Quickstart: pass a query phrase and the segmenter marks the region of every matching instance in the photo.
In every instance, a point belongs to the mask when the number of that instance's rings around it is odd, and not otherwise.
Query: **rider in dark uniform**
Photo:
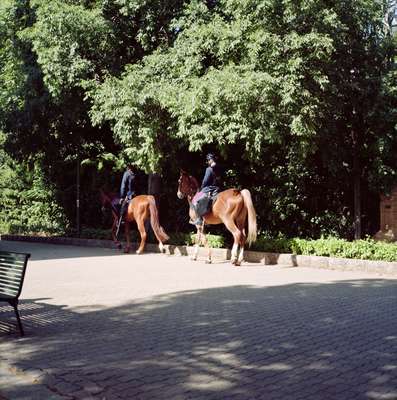
[[[132,165],[128,165],[126,170],[123,175],[121,184],[120,189],[120,198],[123,199],[127,197],[130,201],[135,194],[135,186],[136,176]]]
[[[212,198],[216,196],[219,192],[221,188],[221,170],[215,161],[215,157],[213,153],[209,153],[206,157],[207,165],[208,165],[205,171],[204,177],[202,181],[200,192],[204,193],[208,193],[208,197]],[[203,225],[203,219],[199,209],[195,204],[194,208],[196,212],[197,218],[196,220],[191,222],[192,224],[197,225]]]
[[[219,193],[221,184],[220,179],[221,181],[221,172],[220,168],[216,163],[214,154],[210,153],[206,155],[206,160],[208,165],[205,171],[205,174],[201,186],[201,191],[205,193],[209,193],[213,196]]]
[[[121,184],[120,189],[120,205],[121,203],[120,216],[119,225],[120,225],[130,200],[135,196],[136,187],[136,176],[134,172],[134,168],[132,165],[128,165],[126,170],[123,175]]]

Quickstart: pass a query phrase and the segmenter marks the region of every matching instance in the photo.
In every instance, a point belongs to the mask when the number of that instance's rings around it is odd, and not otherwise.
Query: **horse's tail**
[[[160,242],[164,242],[168,240],[170,238],[169,237],[161,226],[159,222],[159,218],[157,209],[154,197],[150,195],[148,195],[149,203],[150,217],[151,225],[156,237]]]
[[[257,228],[256,213],[249,190],[245,189],[244,188],[241,192],[244,201],[244,205],[247,207],[248,213],[248,232],[247,239],[249,246],[254,242],[256,241],[257,235]]]

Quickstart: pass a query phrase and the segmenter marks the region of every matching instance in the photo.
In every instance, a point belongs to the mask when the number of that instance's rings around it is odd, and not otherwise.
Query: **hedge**
[[[318,239],[282,238],[274,238],[260,235],[257,240],[248,250],[278,253],[290,253],[298,255],[308,255],[338,257],[344,258],[374,260],[385,261],[397,261],[397,244],[393,243],[379,242],[369,238],[350,242],[345,240],[331,237]],[[185,245],[192,246],[195,242],[195,233],[170,233],[170,237],[169,244],[178,245]],[[83,228],[79,237],[85,238],[98,239],[111,239],[111,234],[110,230]],[[221,248],[228,247],[229,244],[222,235],[207,234],[207,238],[209,245],[213,248]],[[137,232],[132,230],[131,235],[131,241],[139,240],[139,236]],[[68,232],[65,236],[73,237],[77,236],[75,232]],[[155,242],[154,237],[151,237],[149,241]],[[120,234],[120,239],[124,236]]]
[[[273,238],[260,235],[255,243],[247,250],[278,253],[292,253],[298,255],[312,255],[359,259],[389,261],[397,261],[397,244],[392,243],[378,242],[369,238],[350,242],[345,240],[331,237],[318,239],[282,238]],[[179,233],[171,233],[169,243],[175,245],[193,245],[195,242],[195,233]],[[219,235],[208,234],[207,238],[210,246],[214,248],[221,248],[226,247],[227,242],[223,236]],[[110,238],[108,230],[99,231],[91,229],[82,231],[82,237],[99,238]],[[136,233],[133,233],[133,239],[136,238]]]

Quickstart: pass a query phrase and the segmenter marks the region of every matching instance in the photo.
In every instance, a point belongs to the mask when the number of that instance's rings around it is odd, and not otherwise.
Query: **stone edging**
[[[330,257],[287,254],[251,251],[245,251],[245,261],[252,263],[257,263],[261,265],[279,265],[285,267],[305,267],[346,271],[352,271],[373,273],[397,276],[397,262],[376,261]],[[79,246],[109,248],[115,248],[114,243],[110,240],[88,239],[57,237],[25,236],[19,235],[0,235],[0,240],[21,241],[36,242],[54,244]],[[165,245],[165,252],[169,255],[192,255],[194,250],[194,246],[181,246],[168,244],[170,245]],[[211,250],[213,259],[225,261],[230,259],[230,249],[217,249],[215,248]],[[146,250],[152,252],[159,252],[158,245],[147,243]],[[199,257],[206,257],[206,249],[200,248]],[[135,249],[137,244],[132,244]]]

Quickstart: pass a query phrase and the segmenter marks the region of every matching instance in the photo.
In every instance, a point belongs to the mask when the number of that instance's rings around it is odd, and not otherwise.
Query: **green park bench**
[[[14,309],[16,315],[17,321],[21,336],[23,336],[24,332],[18,310],[18,299],[20,295],[25,275],[25,271],[30,254],[26,253],[20,253],[0,251],[0,302],[8,302]]]

